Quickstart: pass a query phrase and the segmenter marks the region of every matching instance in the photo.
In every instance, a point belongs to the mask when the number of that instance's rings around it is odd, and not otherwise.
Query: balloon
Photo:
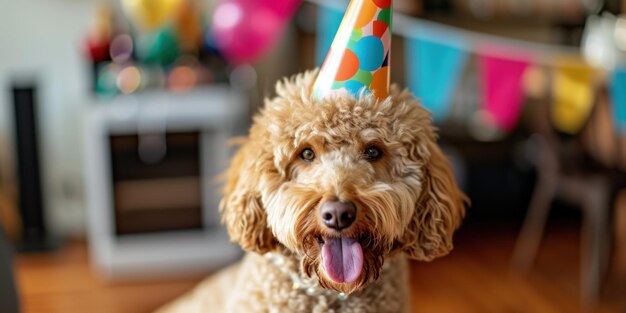
[[[178,41],[173,30],[169,28],[165,28],[155,32],[141,36],[137,39],[137,47],[136,49],[138,58],[146,63],[151,64],[169,65],[173,63],[180,54],[180,50]]]
[[[110,46],[112,35],[112,14],[110,6],[103,6],[98,8],[94,20],[94,24],[89,32],[84,44],[86,52],[95,64],[96,63],[110,60],[108,51]]]
[[[161,26],[162,26],[173,18],[173,14],[176,13],[180,5],[185,0],[122,0],[122,4],[125,11],[131,20],[139,27],[145,30],[153,30]]]
[[[297,6],[292,2],[300,2],[293,0],[284,1],[290,6],[283,6],[272,1],[246,0],[225,0],[218,4],[214,12],[212,22],[212,34],[219,49],[229,61],[238,64],[253,62],[270,49],[277,40],[289,18],[294,13]]]
[[[109,53],[110,45],[109,39],[104,39],[99,36],[93,34],[89,34],[85,42],[85,49],[87,53],[91,60],[95,63],[106,61],[110,59]]]
[[[203,32],[201,19],[196,1],[184,1],[178,11],[174,20],[181,48],[184,51],[195,52],[199,47],[203,38],[202,32]]]
[[[255,0],[259,5],[271,10],[279,16],[279,18],[285,21],[289,20],[296,11],[300,4],[301,4],[301,0],[281,0],[283,1],[275,0]]]

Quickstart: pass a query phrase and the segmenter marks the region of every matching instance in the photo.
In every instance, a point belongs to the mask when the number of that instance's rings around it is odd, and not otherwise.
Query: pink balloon
[[[213,14],[212,31],[216,44],[222,53],[232,62],[237,64],[254,62],[271,48],[280,36],[284,27],[297,7],[292,0],[284,1],[290,6],[285,6],[273,4],[269,5],[273,1],[265,0],[226,0],[218,4]]]
[[[301,3],[301,0],[247,0],[250,1],[255,1],[262,6],[270,9],[280,16],[280,18],[287,20],[291,19],[291,18]]]

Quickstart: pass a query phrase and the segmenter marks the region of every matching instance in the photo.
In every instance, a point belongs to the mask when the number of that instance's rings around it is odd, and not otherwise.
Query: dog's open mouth
[[[322,260],[325,272],[330,279],[337,283],[350,283],[356,281],[361,274],[363,267],[363,253],[361,245],[356,239],[344,236],[339,237],[330,237],[318,238],[322,247]]]

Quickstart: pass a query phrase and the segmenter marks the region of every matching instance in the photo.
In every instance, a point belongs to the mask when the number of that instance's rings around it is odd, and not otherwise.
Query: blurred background
[[[0,306],[2,312],[149,312],[188,291],[204,277],[239,258],[243,252],[229,241],[217,214],[220,186],[214,179],[227,165],[232,152],[227,140],[246,133],[252,118],[279,79],[321,65],[347,6],[347,1],[331,0],[0,0]],[[412,263],[411,283],[414,312],[626,312],[626,122],[626,0],[395,0],[392,81],[411,89],[432,112],[441,133],[440,143],[453,163],[458,182],[473,201],[467,217],[455,239],[456,248],[451,255],[431,263]]]

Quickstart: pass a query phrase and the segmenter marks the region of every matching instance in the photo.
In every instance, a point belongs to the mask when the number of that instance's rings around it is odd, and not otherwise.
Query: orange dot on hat
[[[355,75],[359,69],[359,60],[355,53],[348,49],[346,49],[342,57],[335,79],[338,81],[345,81],[349,79]]]
[[[372,0],[367,0],[363,1],[361,7],[354,26],[356,28],[364,28],[367,24],[371,22],[378,10],[378,8]]]
[[[379,7],[383,9],[384,9],[388,8],[391,4],[391,0],[374,0],[374,3]]]
[[[386,66],[379,69],[373,74],[371,83],[370,88],[373,92],[376,97],[380,98],[385,98],[388,96],[389,74],[389,68],[390,67]]]

